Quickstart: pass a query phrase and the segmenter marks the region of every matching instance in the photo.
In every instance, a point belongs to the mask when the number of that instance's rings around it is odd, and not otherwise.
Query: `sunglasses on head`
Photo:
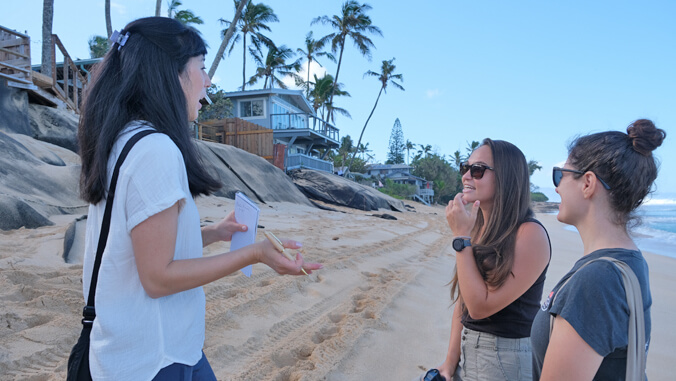
[[[563,176],[563,172],[567,172],[579,174],[581,175],[585,173],[585,172],[577,170],[563,168],[557,167],[553,167],[552,177],[555,187],[558,187],[560,183]],[[597,175],[595,174],[596,177],[601,183],[606,190],[611,190],[610,186],[602,179]]]
[[[493,168],[487,165],[483,164],[471,164],[471,165],[466,162],[460,164],[460,174],[463,175],[469,171],[472,178],[477,179],[477,180],[482,178],[484,174],[487,169],[494,170]]]

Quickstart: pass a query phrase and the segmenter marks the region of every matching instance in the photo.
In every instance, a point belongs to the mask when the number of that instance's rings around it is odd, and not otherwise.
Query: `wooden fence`
[[[273,144],[273,130],[261,126],[244,120],[239,118],[228,118],[220,120],[212,120],[198,123],[198,138],[202,140],[226,144],[242,149],[250,153],[260,156],[281,169],[284,169],[284,145]]]

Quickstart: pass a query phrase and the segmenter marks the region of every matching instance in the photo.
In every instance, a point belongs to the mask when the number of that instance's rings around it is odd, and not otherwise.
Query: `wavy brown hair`
[[[512,269],[514,262],[515,241],[518,228],[526,219],[533,216],[530,197],[530,177],[527,161],[521,150],[514,145],[505,141],[485,138],[480,146],[488,146],[492,152],[495,177],[495,192],[492,211],[485,222],[480,209],[474,226],[471,233],[472,239],[472,249],[477,266],[482,277],[490,288],[500,288],[510,274],[513,276]],[[451,283],[451,296],[455,302],[460,295],[457,271],[457,266]]]

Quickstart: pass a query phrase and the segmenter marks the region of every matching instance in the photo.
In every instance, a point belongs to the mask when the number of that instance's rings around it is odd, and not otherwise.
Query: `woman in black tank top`
[[[529,167],[523,154],[515,145],[504,141],[485,139],[461,167],[463,190],[446,207],[446,217],[454,237],[453,246],[456,251],[456,265],[454,277],[451,283],[451,294],[455,302],[449,347],[446,359],[439,369],[441,375],[447,380],[501,380],[510,379],[529,380],[531,376],[531,354],[529,337],[532,321],[538,309],[551,252],[549,238],[543,226],[534,218],[530,205]]]

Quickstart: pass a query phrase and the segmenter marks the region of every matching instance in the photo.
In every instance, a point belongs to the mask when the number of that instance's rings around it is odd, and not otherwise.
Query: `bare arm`
[[[545,357],[542,372],[541,381],[572,380],[592,380],[600,367],[603,358],[581,338],[575,330],[563,317],[557,316],[555,319],[554,326]]]
[[[302,274],[301,266],[308,272],[322,267],[318,264],[304,263],[299,253],[295,262],[290,261],[283,256],[266,240],[232,252],[213,256],[181,260],[173,260],[178,226],[178,207],[176,203],[171,207],[150,217],[132,229],[131,236],[134,253],[141,283],[150,297],[156,298],[198,287],[223,277],[251,264],[262,262],[281,274]],[[284,246],[293,249],[299,247],[295,242],[287,241]]]
[[[451,333],[449,342],[449,346],[446,358],[443,364],[438,369],[441,375],[447,380],[451,380],[459,362],[461,349],[461,338],[463,326],[461,321],[462,315],[462,296],[456,302],[453,308],[452,318]]]
[[[516,237],[514,259],[512,270],[513,276],[509,276],[499,289],[491,289],[482,278],[473,256],[472,247],[468,247],[456,254],[456,263],[458,275],[459,287],[470,316],[475,319],[480,319],[488,317],[498,312],[510,304],[529,289],[545,269],[549,260],[549,243],[544,229],[535,222],[526,222],[519,227]],[[472,212],[468,213],[464,208],[461,194],[450,202],[446,210],[446,214],[449,225],[455,234],[459,236],[468,236],[475,221],[479,206],[478,201],[473,205]]]
[[[236,232],[244,232],[248,230],[247,226],[236,222],[234,211],[231,211],[226,218],[215,224],[203,227],[201,230],[202,234],[203,248],[215,242],[222,241],[231,241],[232,235]]]

